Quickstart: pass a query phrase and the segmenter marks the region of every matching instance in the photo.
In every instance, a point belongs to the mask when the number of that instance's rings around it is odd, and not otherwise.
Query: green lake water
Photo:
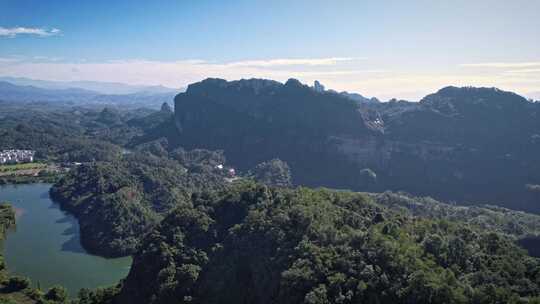
[[[2,248],[8,271],[13,274],[18,274],[30,278],[35,287],[39,286],[44,290],[54,285],[62,285],[68,289],[70,295],[75,295],[80,288],[93,288],[113,285],[127,275],[132,261],[130,257],[109,259],[89,254],[81,247],[78,222],[74,217],[60,210],[58,204],[53,203],[48,194],[50,184],[29,184],[27,185],[14,185],[0,186],[0,202],[5,201],[10,202],[17,211],[16,227],[7,233],[7,237],[2,244]]]

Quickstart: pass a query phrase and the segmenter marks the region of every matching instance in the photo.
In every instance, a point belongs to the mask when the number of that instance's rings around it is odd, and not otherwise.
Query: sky
[[[307,84],[319,79],[327,88],[354,92],[383,99],[396,98],[416,100],[447,85],[496,87],[540,99],[540,0],[479,0],[339,1],[296,0],[248,1],[164,1],[112,1],[0,0],[0,76],[23,77],[46,80],[71,81],[85,80],[119,82],[131,84],[158,85],[179,88],[208,77],[217,77],[231,80],[243,78],[268,78],[284,82],[289,78],[296,78]]]

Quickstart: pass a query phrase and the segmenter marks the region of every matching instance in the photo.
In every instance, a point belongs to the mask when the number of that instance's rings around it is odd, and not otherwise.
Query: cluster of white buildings
[[[32,162],[34,161],[34,157],[35,151],[29,150],[2,150],[4,151],[0,151],[0,164],[8,164],[23,163]]]

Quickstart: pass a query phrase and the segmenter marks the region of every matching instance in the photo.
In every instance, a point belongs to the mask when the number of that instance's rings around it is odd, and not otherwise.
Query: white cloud
[[[40,28],[17,27],[11,28],[0,27],[0,37],[8,37],[12,38],[21,35],[34,35],[38,36],[43,37],[58,35],[62,32],[59,29],[55,28],[50,29]]]
[[[258,60],[252,60],[233,62],[224,64],[231,67],[264,67],[287,66],[326,66],[335,65],[341,62],[351,61],[360,59],[361,58],[339,57],[331,57],[329,58],[311,58],[289,59],[280,59]]]
[[[44,61],[57,62],[62,60],[64,58],[60,57],[56,57],[40,56],[33,56],[31,59],[34,61],[40,62]]]
[[[0,64],[7,63],[11,63],[18,62],[19,60],[19,59],[11,57],[4,57],[6,58],[0,57]]]
[[[512,74],[523,74],[536,73],[540,73],[540,68],[536,68],[538,69],[525,69],[513,70],[505,71],[505,73]]]
[[[415,71],[393,71],[374,67],[372,63],[332,58],[321,58],[250,60],[220,63],[198,60],[160,61],[140,60],[122,60],[102,62],[79,61],[75,62],[55,61],[49,58],[40,60],[40,56],[31,58],[18,58],[18,61],[8,60],[4,62],[0,59],[0,76],[24,77],[47,80],[70,81],[88,80],[150,85],[164,85],[170,87],[182,87],[209,77],[223,78],[229,80],[244,78],[266,78],[283,82],[290,78],[296,78],[305,83],[311,83],[315,80],[321,81],[326,87],[341,91],[358,92],[366,96],[406,98],[416,100],[445,86],[451,85],[462,86],[480,86],[495,87],[520,93],[540,91],[540,77],[533,73],[508,74],[503,71],[491,72],[479,72],[474,69],[423,73]]]
[[[536,92],[531,92],[525,93],[525,97],[526,96],[531,99],[540,101],[540,91]]]
[[[23,77],[56,80],[92,80],[115,81],[143,84],[159,84],[178,87],[209,77],[219,77],[227,79],[250,78],[254,77],[275,79],[283,81],[291,77],[300,78],[333,77],[381,72],[376,70],[346,69],[338,65],[354,59],[350,58],[321,58],[252,60],[218,63],[203,60],[153,61],[137,59],[133,60],[118,60],[103,62],[76,62],[54,61],[47,57],[35,56],[18,62],[13,62],[9,65],[0,63],[1,70],[0,74]],[[294,66],[294,70],[286,69]]]
[[[460,64],[460,67],[473,68],[523,68],[536,67],[540,67],[540,62],[492,62],[490,63],[474,63]]]

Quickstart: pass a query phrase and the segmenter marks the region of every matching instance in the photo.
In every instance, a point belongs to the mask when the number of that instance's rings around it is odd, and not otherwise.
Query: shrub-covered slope
[[[508,238],[500,234],[481,230],[464,222],[417,218],[394,212],[374,203],[370,197],[364,194],[300,188],[296,190],[276,189],[249,183],[242,183],[220,194],[193,197],[192,205],[186,204],[174,210],[144,239],[140,251],[135,255],[134,264],[116,300],[120,303],[524,303],[536,299],[540,292],[540,261],[529,256]]]
[[[213,157],[212,152],[204,153],[200,151],[188,152],[179,149],[174,155],[179,158],[201,157],[196,168],[184,159],[180,162],[171,158],[156,156],[145,152],[129,154],[115,161],[109,162],[100,162],[82,165],[68,174],[51,188],[50,192],[53,199],[60,203],[62,208],[75,214],[79,221],[83,246],[91,252],[106,256],[122,256],[131,254],[135,251],[141,237],[151,229],[162,217],[168,211],[179,205],[189,204],[191,193],[223,188],[225,185],[222,177],[210,170],[211,165],[204,165],[204,159]]]

